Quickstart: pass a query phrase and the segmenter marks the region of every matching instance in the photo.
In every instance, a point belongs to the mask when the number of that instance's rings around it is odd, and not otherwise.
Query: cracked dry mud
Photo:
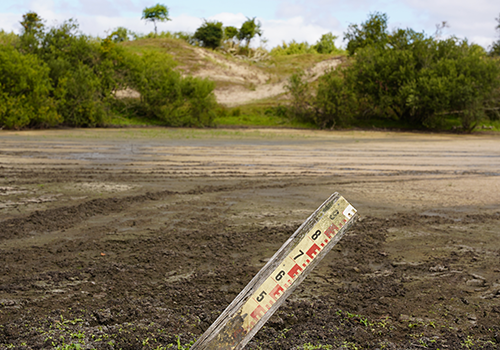
[[[492,135],[465,136],[371,132],[330,132],[291,130],[251,130],[105,129],[101,130],[65,130],[0,133],[0,348],[33,349],[76,348],[77,343],[84,349],[160,349],[171,344],[185,344],[201,335],[290,235],[332,192],[339,192],[356,207],[361,218],[248,345],[247,349],[300,349],[306,344],[331,345],[333,349],[498,349],[500,344],[500,138]]]

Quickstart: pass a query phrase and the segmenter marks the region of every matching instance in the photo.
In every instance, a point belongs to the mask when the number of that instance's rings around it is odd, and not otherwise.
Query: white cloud
[[[267,47],[271,48],[282,44],[283,41],[289,42],[289,41],[294,40],[301,42],[306,41],[312,44],[316,42],[321,36],[321,35],[332,31],[334,35],[343,35],[338,31],[332,30],[332,28],[325,27],[317,24],[307,23],[303,17],[299,16],[284,20],[263,20],[262,27],[264,34],[263,36],[269,40]],[[339,45],[340,41],[336,44]]]
[[[495,18],[499,16],[500,8],[498,1],[486,0],[464,1],[466,0],[442,0],[438,1],[428,0],[404,0],[404,3],[416,13],[420,14],[420,23],[427,28],[434,29],[436,24],[446,20],[450,28],[445,32],[450,35],[456,35],[463,38],[467,37],[471,41],[486,46],[490,45],[495,39],[496,35],[495,30],[496,23]]]
[[[213,20],[222,22],[225,26],[234,26],[238,28],[247,20],[247,17],[241,13],[233,14],[234,13],[223,12],[207,18],[207,20],[211,21]]]
[[[467,0],[404,0],[400,1],[390,0],[353,0],[349,1],[331,0],[280,0],[276,13],[277,18],[287,19],[299,16],[304,19],[304,24],[315,24],[331,30],[341,32],[346,30],[348,23],[360,23],[366,20],[368,14],[377,11],[389,14],[389,28],[412,28],[417,31],[424,31],[428,34],[433,34],[436,29],[435,25],[446,20],[450,27],[444,31],[444,35],[455,35],[462,38],[467,38],[471,41],[487,47],[498,37],[495,31],[496,22],[494,18],[499,16],[500,8],[497,0],[479,0],[473,1]]]
[[[17,14],[9,13],[1,13],[0,16],[0,21],[1,25],[0,30],[3,30],[9,32],[14,31],[12,32],[19,33],[20,29],[21,29],[21,25],[19,24],[20,18],[17,17]]]

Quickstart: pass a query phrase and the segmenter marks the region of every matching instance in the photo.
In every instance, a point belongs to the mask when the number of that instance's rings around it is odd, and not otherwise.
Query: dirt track
[[[499,349],[500,339],[500,137],[484,135],[469,136],[363,132],[328,132],[265,130],[100,129],[0,133],[0,348],[36,349],[78,344],[83,348],[112,349],[160,349],[168,344],[187,343],[200,335],[311,212],[333,192],[339,192],[357,208],[360,220],[250,343],[248,349],[299,349],[305,344],[332,345],[333,349]]]

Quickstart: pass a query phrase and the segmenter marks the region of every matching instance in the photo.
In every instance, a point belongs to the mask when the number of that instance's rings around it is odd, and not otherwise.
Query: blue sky
[[[365,20],[370,12],[379,11],[389,14],[389,28],[410,27],[418,31],[433,33],[438,22],[447,21],[449,25],[444,34],[466,37],[470,40],[486,47],[498,38],[495,28],[496,24],[495,18],[500,16],[500,2],[496,0],[477,0],[473,1],[457,0],[353,0],[349,1],[331,0],[256,0],[241,2],[219,0],[159,1],[169,8],[172,21],[158,25],[159,30],[182,31],[194,32],[204,18],[221,20],[225,25],[239,26],[247,17],[256,17],[261,21],[268,48],[292,39],[314,43],[323,33],[332,32],[340,37],[337,44],[342,44],[342,34],[350,23],[359,23]],[[146,33],[153,30],[153,24],[146,24],[140,20],[141,12],[144,7],[153,5],[158,1],[140,0],[0,0],[0,29],[18,32],[21,16],[28,11],[35,11],[51,25],[72,18],[77,19],[83,32],[94,35],[103,36],[113,28],[124,26],[134,31]]]

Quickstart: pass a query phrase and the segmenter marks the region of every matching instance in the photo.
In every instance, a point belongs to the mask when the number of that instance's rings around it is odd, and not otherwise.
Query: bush
[[[370,46],[375,46],[380,47],[384,46],[387,40],[388,33],[387,32],[387,26],[388,16],[383,13],[376,12],[369,15],[369,19],[359,26],[356,24],[350,24],[344,36],[344,40],[348,40],[347,48],[346,48],[350,56],[354,55],[358,49]]]
[[[272,49],[270,52],[271,55],[276,56],[296,55],[303,54],[316,54],[317,52],[315,48],[306,42],[299,43],[294,40],[288,43],[283,42],[283,44]]]
[[[51,28],[43,37],[38,54],[47,64],[50,69],[50,75],[54,88],[54,96],[59,100],[58,109],[63,118],[63,124],[71,126],[93,126],[102,125],[105,119],[106,111],[106,99],[110,98],[113,91],[124,85],[127,75],[126,71],[130,69],[126,64],[125,52],[109,39],[100,41],[78,33],[78,26],[76,22],[70,20],[57,27]]]
[[[12,47],[8,46],[0,46],[0,128],[17,129],[25,127],[46,126],[54,125],[61,121],[61,117],[56,110],[56,103],[50,95],[52,89],[50,83],[48,67],[40,60],[36,56],[29,54],[24,55],[20,53]]]
[[[251,19],[249,17],[242,25],[237,34],[237,37],[240,42],[242,41],[246,41],[246,46],[248,47],[251,41],[256,35],[261,36],[262,36],[261,24],[258,20],[257,22],[255,17]]]
[[[293,55],[304,54],[340,54],[344,52],[343,50],[339,49],[335,46],[335,40],[338,38],[331,33],[325,34],[317,41],[315,45],[311,45],[306,42],[299,43],[294,40],[288,43],[283,42],[283,44],[272,49],[271,54],[275,56]]]
[[[108,39],[115,43],[126,42],[124,41],[129,41],[129,38],[132,33],[126,28],[122,27],[117,27],[108,37]]]
[[[345,77],[346,70],[342,69],[333,70],[324,75],[320,78],[314,103],[316,108],[316,112],[313,117],[315,124],[322,128],[328,128],[332,129],[338,126],[342,127],[350,124],[359,109],[358,101],[354,91]]]
[[[192,45],[196,44],[196,40],[194,39],[192,34],[185,32],[175,32],[163,31],[160,33],[156,34],[152,32],[145,34],[130,32],[129,33],[133,38],[134,40],[159,38],[160,39],[178,39],[183,40]]]
[[[455,114],[460,117],[463,129],[470,132],[484,116],[485,103],[499,84],[499,65],[486,57],[486,52],[480,47],[454,38],[438,41],[411,30],[398,30],[389,37],[387,47],[369,46],[357,51],[356,59],[348,73],[353,74],[354,88],[359,96],[367,96],[383,115],[407,122],[417,127],[432,128],[442,127],[445,115]]]
[[[216,101],[213,92],[215,85],[210,80],[190,77],[182,78],[180,73],[174,70],[175,63],[167,56],[154,52],[149,52],[135,59],[136,69],[132,78],[132,87],[141,93],[141,102],[139,114],[152,118],[158,119],[171,126],[208,126],[212,125],[215,114]]]
[[[222,22],[218,22],[214,21],[214,22],[205,21],[202,26],[197,29],[193,37],[197,41],[198,41],[201,46],[208,48],[215,49],[221,46],[222,40],[224,35],[223,26]]]
[[[320,54],[338,54],[343,52],[343,51],[337,48],[335,44],[335,41],[338,37],[332,34],[332,33],[328,33],[323,35],[322,36],[314,46],[315,51]]]
[[[5,30],[0,30],[0,45],[6,45],[13,46],[17,44],[19,39],[18,35],[12,32],[9,33],[4,31]]]
[[[305,73],[302,71],[298,71],[290,76],[288,82],[285,86],[286,91],[290,94],[292,98],[291,109],[291,114],[298,120],[305,121],[309,119],[311,111],[310,110],[310,102],[311,98],[310,93],[310,88],[308,83],[305,78]]]

